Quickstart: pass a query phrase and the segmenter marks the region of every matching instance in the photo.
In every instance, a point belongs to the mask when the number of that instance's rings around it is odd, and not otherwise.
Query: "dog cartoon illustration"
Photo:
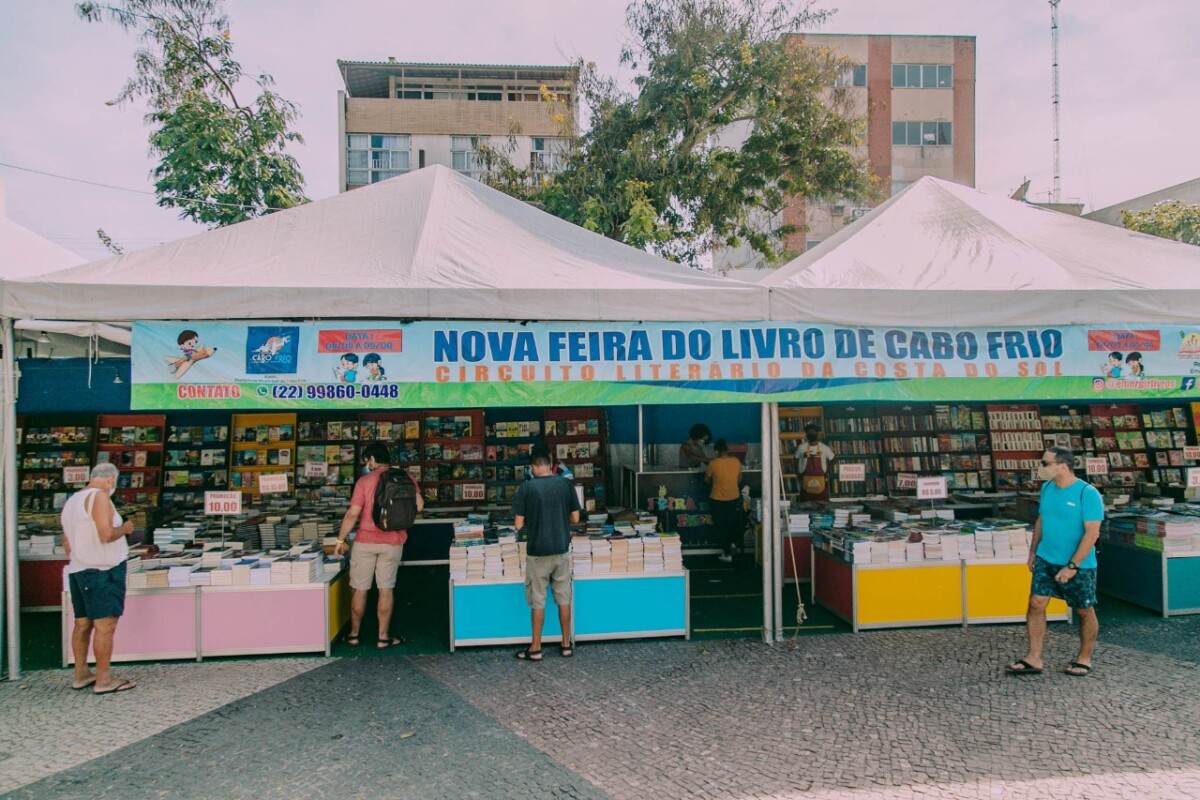
[[[200,341],[199,334],[192,330],[184,330],[178,335],[177,342],[183,356],[168,355],[163,357],[168,369],[172,374],[175,380],[181,379],[195,362],[211,357],[216,352],[217,348],[205,348]]]
[[[253,352],[272,359],[275,355],[290,343],[291,339],[291,335],[284,335],[282,336],[273,336],[269,338],[259,347]]]

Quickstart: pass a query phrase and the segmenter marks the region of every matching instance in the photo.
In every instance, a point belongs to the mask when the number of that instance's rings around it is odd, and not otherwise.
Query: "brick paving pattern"
[[[11,766],[46,758],[50,775],[30,784],[27,771],[13,797],[498,798],[811,798],[847,800],[918,798],[1200,799],[1200,622],[1200,617],[1105,626],[1093,675],[1079,680],[1059,672],[1074,653],[1075,638],[1064,626],[1051,626],[1046,674],[1017,679],[1002,675],[1001,664],[1023,652],[1023,632],[1017,627],[917,630],[800,638],[794,646],[767,647],[753,641],[635,642],[582,645],[573,660],[561,659],[551,647],[543,664],[518,663],[511,648],[403,658],[274,660],[128,668],[144,684],[128,696],[93,699],[64,689],[65,671],[32,676],[33,688],[0,687],[0,739],[9,760],[0,760],[0,776],[10,777]],[[244,694],[218,708],[219,696],[205,710],[168,690],[154,697],[154,681],[184,692],[190,683]],[[102,731],[115,740],[106,756],[78,750],[81,722],[88,739]],[[259,692],[237,675],[274,668],[282,681]],[[8,733],[9,718],[42,723],[31,739]],[[278,664],[315,666],[289,679]]]

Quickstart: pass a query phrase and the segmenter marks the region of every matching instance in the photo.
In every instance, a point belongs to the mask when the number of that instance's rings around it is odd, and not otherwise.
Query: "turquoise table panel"
[[[487,583],[489,584],[451,585],[451,646],[470,645],[526,643],[531,637],[530,610],[526,603],[524,583]],[[561,630],[558,619],[558,610],[553,600],[552,592],[548,592],[543,637],[544,641],[561,641]]]
[[[1163,562],[1162,553],[1105,540],[1098,551],[1098,588],[1100,592],[1160,612],[1164,612]]]
[[[688,635],[688,590],[686,574],[669,576],[590,579],[577,579],[574,584],[575,595],[574,620],[576,640]]]
[[[1172,614],[1191,613],[1200,613],[1200,556],[1167,559],[1168,581],[1168,612]]]

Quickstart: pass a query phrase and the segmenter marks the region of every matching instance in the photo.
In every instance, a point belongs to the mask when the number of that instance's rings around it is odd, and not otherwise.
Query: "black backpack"
[[[375,493],[372,516],[375,526],[382,531],[399,531],[406,530],[415,522],[417,510],[416,502],[417,488],[406,470],[398,467],[386,469],[380,476]]]

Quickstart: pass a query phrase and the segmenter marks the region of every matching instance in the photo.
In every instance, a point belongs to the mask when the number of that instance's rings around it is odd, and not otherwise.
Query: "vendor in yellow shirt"
[[[730,563],[744,531],[745,524],[740,489],[742,468],[740,460],[729,454],[728,446],[724,439],[718,439],[714,446],[715,457],[708,462],[705,481],[710,484],[709,503],[717,540],[721,544],[722,553],[717,560]]]

